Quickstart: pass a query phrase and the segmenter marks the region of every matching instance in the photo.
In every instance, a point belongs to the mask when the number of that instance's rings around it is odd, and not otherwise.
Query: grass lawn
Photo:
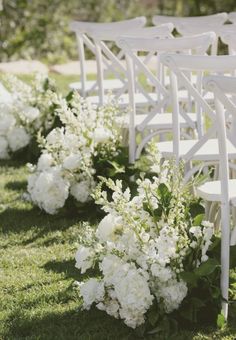
[[[64,211],[55,216],[48,215],[34,207],[30,203],[23,200],[22,195],[26,190],[27,182],[27,169],[22,163],[15,161],[0,161],[0,339],[8,340],[33,339],[51,340],[58,339],[100,340],[111,339],[137,340],[137,334],[121,322],[110,317],[103,312],[93,309],[89,311],[80,310],[81,302],[77,290],[74,284],[75,280],[86,279],[86,275],[81,276],[79,272],[75,267],[74,255],[77,248],[77,242],[83,221],[91,217],[91,211],[88,210],[86,214],[80,214],[73,210]],[[215,328],[207,329],[183,330],[171,337],[167,336],[165,340],[172,339],[180,340],[187,339],[215,339],[236,340],[236,309],[233,305],[230,309],[230,319],[228,327],[220,331]],[[72,77],[58,77],[60,89],[65,89]],[[156,336],[150,337],[144,339],[164,339]],[[231,279],[236,281],[236,273],[232,273]],[[236,298],[236,286],[234,294]]]

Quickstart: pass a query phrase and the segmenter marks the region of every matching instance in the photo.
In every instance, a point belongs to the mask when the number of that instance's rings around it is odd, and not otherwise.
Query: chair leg
[[[221,232],[222,230],[221,237],[221,282],[222,304],[222,312],[226,320],[228,317],[228,300],[229,278],[229,271],[230,249],[230,213],[229,204],[225,203],[221,204]]]
[[[231,246],[236,245],[236,207],[234,206],[232,206],[232,215],[234,228],[233,229],[231,232],[230,243]]]

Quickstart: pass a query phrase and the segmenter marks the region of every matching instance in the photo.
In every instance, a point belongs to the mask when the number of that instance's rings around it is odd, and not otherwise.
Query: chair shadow
[[[48,271],[52,271],[58,273],[63,273],[65,276],[65,278],[73,278],[74,280],[78,280],[80,279],[80,275],[79,270],[75,268],[75,260],[73,259],[69,260],[57,261],[50,261],[46,263],[43,267],[44,269]]]

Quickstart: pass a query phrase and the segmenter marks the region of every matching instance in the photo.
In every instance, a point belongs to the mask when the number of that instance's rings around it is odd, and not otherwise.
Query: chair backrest
[[[231,123],[236,121],[236,104],[235,100],[236,94],[236,77],[214,76],[209,76],[204,78],[204,85],[207,90],[213,92],[214,96],[215,106],[216,111],[217,133],[219,149],[220,157],[220,169],[221,191],[221,195],[222,203],[229,204],[229,165],[227,145],[228,133],[227,129],[228,121],[228,116],[231,115]],[[233,142],[236,146],[236,141],[231,138],[231,142]]]
[[[168,89],[164,85],[162,79],[163,70],[160,66],[160,58],[162,54],[166,52],[185,53],[195,52],[199,54],[204,54],[212,43],[215,37],[214,33],[210,33],[191,37],[186,37],[167,39],[152,39],[128,37],[122,37],[117,41],[117,45],[124,50],[126,56],[129,91],[129,97],[131,110],[129,126],[130,130],[130,135],[133,133],[136,113],[136,109],[135,94],[137,90],[147,97],[150,106],[150,110],[148,114],[140,124],[135,128],[139,131],[143,131],[147,125],[154,117],[159,112],[163,111],[170,103],[170,94]],[[156,57],[156,72],[154,73],[147,65],[144,60],[138,56],[138,52],[145,53],[155,53]],[[151,98],[144,85],[143,84],[143,76],[145,77],[147,83],[151,83],[156,93],[156,98]],[[137,156],[145,144],[155,135],[151,135],[146,137],[141,144]],[[189,126],[193,123],[189,120]]]
[[[209,120],[209,126],[204,132],[202,130],[198,140],[193,147],[189,150],[185,156],[186,161],[191,160],[200,148],[210,139],[215,136],[216,130],[215,111],[203,96],[202,85],[202,78],[205,72],[215,75],[222,75],[226,72],[230,71],[231,72],[236,69],[236,56],[206,56],[166,54],[161,56],[161,62],[168,67],[169,67],[171,75],[172,96],[173,102],[173,114],[175,118],[173,133],[173,142],[174,153],[178,161],[179,158],[180,142],[180,134],[179,113],[180,115],[178,92],[178,81],[181,81],[182,86],[186,88],[194,100],[199,118],[202,119],[201,113],[205,114]],[[191,72],[197,72],[197,83],[195,84],[190,82],[185,73],[186,71]]]
[[[216,38],[214,44],[212,45],[211,54],[213,55],[217,55],[218,49],[218,40],[221,35],[228,32],[229,31],[235,30],[235,26],[231,24],[227,25],[223,25],[223,23],[216,23],[209,21],[210,22],[205,22],[200,25],[196,23],[192,23],[191,25],[185,22],[181,22],[175,25],[177,31],[183,36],[188,36],[190,35],[203,33],[207,32],[212,31],[216,34]]]
[[[139,28],[145,26],[146,22],[146,17],[138,17],[133,19],[115,22],[107,23],[83,22],[78,21],[74,21],[70,23],[70,28],[76,35],[80,67],[80,76],[82,91],[82,95],[85,96],[86,94],[86,86],[87,74],[85,58],[85,46],[94,55],[96,54],[95,47],[92,41],[88,36],[87,31],[93,29],[105,29],[113,31],[122,28],[127,30],[132,29]],[[91,90],[91,91],[95,89],[96,85]]]
[[[231,24],[233,25],[225,25],[227,26],[231,26],[227,29],[229,30],[225,30],[222,32],[220,37],[221,37],[222,42],[228,46],[228,53],[231,55],[236,55],[236,24]]]
[[[188,17],[181,17],[171,16],[159,15],[153,16],[152,21],[154,25],[158,25],[169,22],[174,24],[175,26],[182,23],[185,23],[190,25],[195,24],[199,24],[199,25],[211,22],[213,24],[222,24],[227,21],[228,15],[229,14],[222,12],[224,13],[220,13],[211,15],[202,16]]]
[[[228,14],[228,18],[230,22],[235,23],[236,23],[236,12],[231,12]]]
[[[124,86],[116,94],[117,100],[122,94],[126,92],[128,86],[127,81],[126,68],[122,60],[124,53],[122,50],[118,52],[114,53],[109,45],[110,43],[114,45],[120,36],[143,37],[143,39],[156,38],[173,38],[171,33],[173,29],[173,24],[166,24],[158,27],[148,27],[132,29],[128,30],[123,28],[117,29],[113,31],[106,29],[99,29],[95,30],[91,29],[88,33],[93,40],[95,48],[96,53],[97,69],[97,73],[99,86],[99,90],[100,104],[104,104],[105,96],[103,83],[105,78],[105,72],[109,71],[111,75],[112,74],[116,76],[116,78],[120,79]]]

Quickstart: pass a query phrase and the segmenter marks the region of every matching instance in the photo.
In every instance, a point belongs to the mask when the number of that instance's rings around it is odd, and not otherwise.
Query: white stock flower
[[[102,127],[97,127],[94,131],[93,135],[93,139],[95,143],[99,143],[106,142],[110,138],[112,137],[112,133],[108,130]]]
[[[9,158],[8,149],[8,143],[6,139],[4,137],[0,136],[0,159],[7,159]]]
[[[10,149],[14,152],[28,145],[30,141],[31,137],[30,136],[26,131],[24,127],[13,127],[7,134],[8,144],[9,142]]]
[[[39,207],[43,209],[50,214],[55,214],[58,210],[58,209],[64,207],[65,201],[68,197],[69,193],[69,182],[61,176],[60,169],[53,167],[49,169],[39,173],[40,174],[33,174],[29,176],[28,181],[28,191],[30,194],[33,202],[37,203]]]
[[[90,198],[91,190],[91,185],[89,181],[87,180],[85,180],[80,182],[72,184],[70,190],[71,195],[76,198],[76,200],[82,203],[83,203],[87,202]]]
[[[122,228],[122,224],[121,226],[122,220],[122,218],[120,217],[115,216],[111,214],[108,214],[101,220],[98,226],[96,231],[96,235],[101,242],[113,241],[115,238],[115,234],[119,229],[119,232]]]
[[[91,268],[91,267],[93,264],[93,257],[94,253],[92,252],[90,248],[80,245],[80,246],[77,251],[75,257],[76,261],[76,265],[74,266],[79,269],[80,269],[82,274],[86,272],[87,269]]]
[[[55,128],[47,135],[46,140],[49,145],[61,145],[64,139],[64,129],[62,128]]]

